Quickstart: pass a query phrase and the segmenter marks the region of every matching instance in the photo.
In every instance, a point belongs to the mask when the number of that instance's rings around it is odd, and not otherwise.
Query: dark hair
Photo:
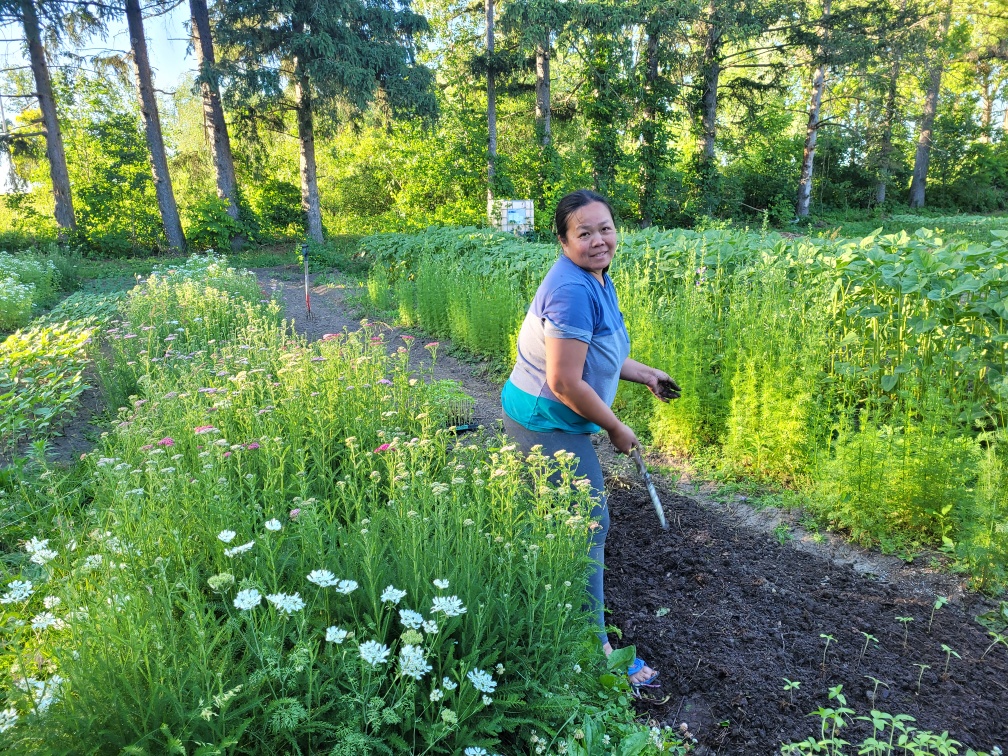
[[[584,206],[597,202],[601,203],[606,206],[612,216],[613,214],[612,206],[606,198],[599,194],[587,189],[583,189],[569,193],[560,199],[557,205],[554,217],[554,230],[558,238],[566,240],[570,216]]]

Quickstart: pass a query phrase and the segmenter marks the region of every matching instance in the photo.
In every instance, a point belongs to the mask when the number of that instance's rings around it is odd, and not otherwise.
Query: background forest
[[[704,226],[723,218],[807,230],[806,216],[833,218],[924,207],[959,213],[987,213],[1008,207],[1008,6],[1001,0],[772,0],[732,3],[716,0],[559,2],[555,0],[374,2],[191,2],[188,28],[199,71],[170,93],[153,90],[142,21],[177,4],[4,0],[0,9],[9,37],[23,38],[31,65],[5,71],[3,146],[11,158],[13,192],[2,199],[0,223],[8,247],[59,234],[105,255],[130,255],[153,249],[225,247],[235,241],[426,228],[430,225],[484,224],[487,196],[535,199],[537,231],[547,231],[555,198],[574,188],[592,186],[612,197],[625,226]],[[132,48],[128,53],[89,54],[113,21],[127,18]]]

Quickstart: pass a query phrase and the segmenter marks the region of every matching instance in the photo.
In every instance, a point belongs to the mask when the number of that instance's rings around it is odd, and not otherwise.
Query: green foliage
[[[87,385],[83,378],[83,371],[90,361],[89,354],[93,329],[81,323],[41,325],[11,334],[0,345],[0,401],[4,408],[0,422],[0,444],[10,447],[27,438],[45,437],[57,432]]]
[[[823,706],[810,714],[820,718],[820,736],[811,735],[803,741],[782,744],[780,752],[783,756],[798,756],[802,754],[826,754],[830,756],[844,756],[848,754],[863,754],[867,756],[882,756],[895,753],[916,754],[937,754],[945,756],[959,753],[962,744],[948,736],[947,731],[939,734],[916,727],[914,717],[904,714],[890,714],[873,708],[869,715],[856,715],[856,711],[849,706],[840,686],[829,689],[829,701],[836,701],[834,706]],[[872,734],[859,742],[851,742],[844,739],[845,728],[858,721],[872,724]],[[988,756],[969,747],[965,752],[965,756]]]
[[[266,238],[274,238],[303,233],[304,225],[304,214],[301,207],[301,191],[295,184],[277,179],[271,178],[264,181],[251,183],[246,193],[259,225],[259,233]]]
[[[810,510],[861,541],[892,550],[932,546],[957,554],[985,586],[995,586],[1004,564],[1002,533],[990,525],[1002,505],[995,491],[999,474],[985,434],[1005,426],[1006,412],[1008,249],[995,228],[995,241],[985,246],[957,238],[947,242],[929,231],[833,241],[719,230],[697,232],[648,230],[624,236],[612,272],[631,339],[633,357],[671,373],[684,389],[680,400],[660,405],[638,386],[622,385],[615,406],[625,421],[671,450],[713,458],[723,473],[795,486],[811,494]],[[384,310],[398,309],[401,320],[502,361],[513,359],[513,337],[536,286],[557,255],[555,247],[473,229],[432,229],[421,235],[381,235],[364,238],[360,251],[374,262],[369,282],[370,301]]]
[[[222,252],[229,250],[233,240],[240,235],[246,235],[247,231],[242,223],[229,215],[227,201],[214,195],[207,195],[188,208],[187,215],[187,226],[185,232],[187,244],[195,249]]]
[[[193,258],[181,268],[160,271],[131,293],[124,309],[130,325],[109,331],[118,358],[137,365],[136,395],[67,485],[77,504],[56,528],[51,518],[37,517],[27,548],[0,539],[11,577],[33,581],[30,590],[4,604],[36,625],[9,623],[2,653],[7,705],[22,716],[4,736],[10,752],[60,751],[182,752],[210,746],[242,752],[459,753],[463,748],[571,742],[608,735],[614,753],[655,753],[676,741],[669,732],[653,735],[634,723],[625,683],[603,668],[590,617],[581,611],[591,499],[571,484],[570,459],[526,458],[492,437],[463,444],[445,426],[456,390],[410,377],[407,354],[388,356],[380,338],[367,332],[309,343],[285,333],[274,303],[263,303],[249,278],[218,260]],[[68,494],[53,480],[64,513]],[[585,722],[570,714],[584,705]]]

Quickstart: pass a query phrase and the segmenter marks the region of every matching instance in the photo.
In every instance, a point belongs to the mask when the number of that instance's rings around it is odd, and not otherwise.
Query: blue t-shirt
[[[589,344],[582,377],[610,407],[616,395],[621,368],[630,351],[629,338],[611,279],[604,273],[604,285],[565,256],[561,256],[547,274],[538,289],[519,332],[516,364],[501,394],[504,412],[517,423],[533,431],[562,431],[572,433],[594,433],[601,429],[562,403],[549,388],[546,378],[545,337],[575,339]]]

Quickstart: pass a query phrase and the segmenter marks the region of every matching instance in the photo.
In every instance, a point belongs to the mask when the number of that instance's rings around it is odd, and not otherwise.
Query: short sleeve
[[[564,284],[549,292],[545,298],[543,309],[544,333],[546,337],[565,339],[575,339],[590,344],[595,330],[594,306],[589,292],[580,284]]]

